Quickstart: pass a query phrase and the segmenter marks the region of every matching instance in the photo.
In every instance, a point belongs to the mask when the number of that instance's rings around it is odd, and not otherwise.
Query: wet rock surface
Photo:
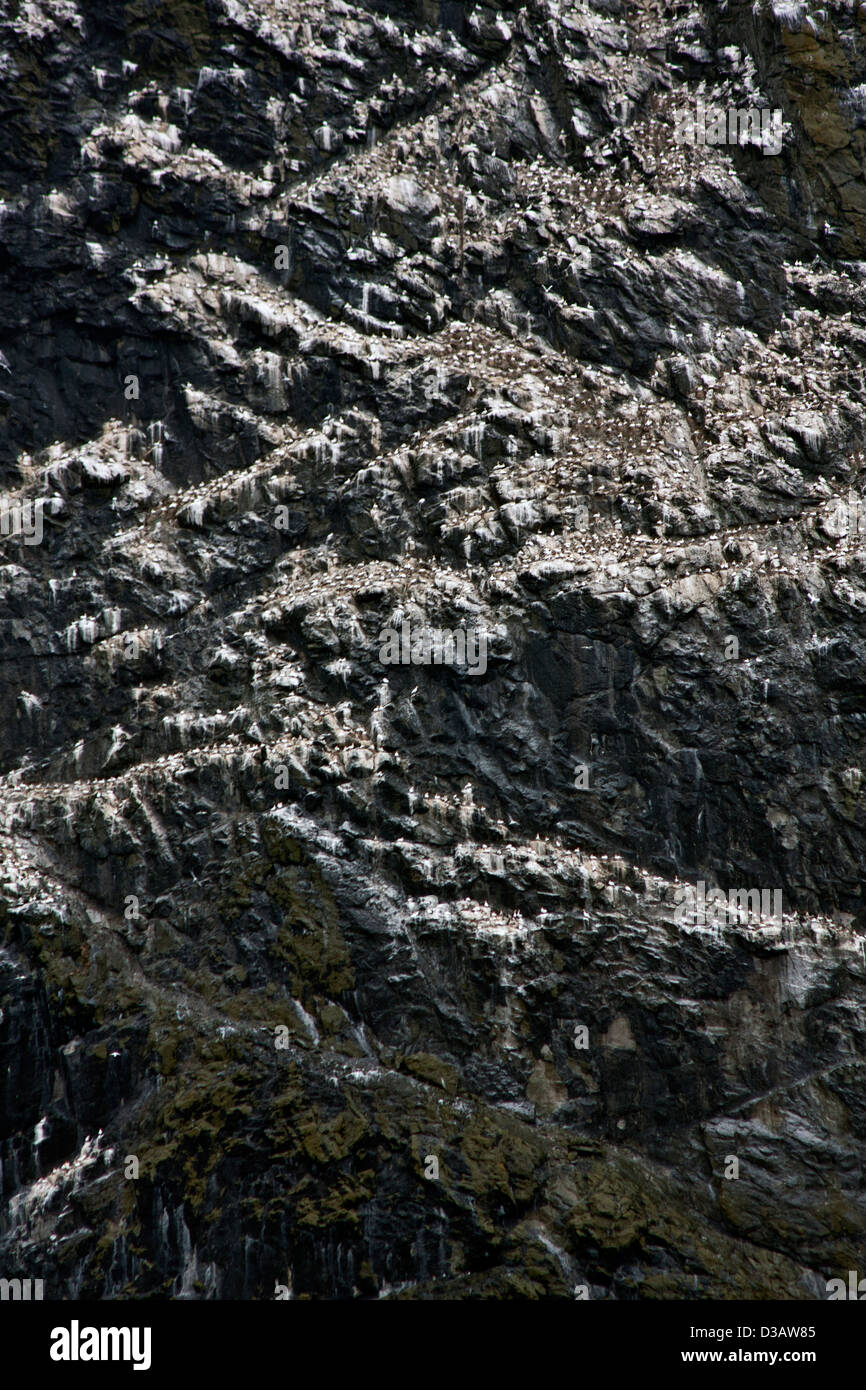
[[[0,537],[0,1100],[1,1269],[44,1279],[46,1298],[421,1298],[814,1299],[863,1260],[866,1014],[863,767],[866,720],[866,269],[863,166],[866,6],[537,0],[520,6],[31,0],[0,6],[0,462],[4,505],[42,518],[43,537]],[[677,143],[676,120],[697,102],[783,112],[782,151]],[[484,661],[382,664],[383,632],[483,633]],[[684,914],[697,888],[782,895],[782,913]]]

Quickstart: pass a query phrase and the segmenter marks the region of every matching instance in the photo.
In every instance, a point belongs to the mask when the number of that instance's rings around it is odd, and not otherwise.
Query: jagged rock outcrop
[[[0,538],[0,1008],[0,1271],[44,1278],[47,1297],[365,1298],[811,1298],[863,1259],[866,1015],[863,786],[866,668],[866,331],[862,95],[866,88],[866,5],[587,0],[504,6],[224,0],[30,0],[0,7],[0,446],[4,514],[35,525]],[[697,102],[782,111],[782,150],[677,143],[676,118]],[[384,632],[483,637],[483,659],[383,665]],[[684,914],[698,886],[782,894],[780,916]]]

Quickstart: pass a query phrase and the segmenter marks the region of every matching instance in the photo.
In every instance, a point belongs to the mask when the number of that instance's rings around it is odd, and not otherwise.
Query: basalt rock
[[[0,863],[0,1272],[44,1280],[45,1298],[116,1298],[815,1299],[863,1261],[866,1020],[866,741],[866,263],[863,190],[866,6],[542,0],[526,5],[36,0],[0,9]],[[677,122],[696,105],[782,112],[782,149],[677,142]],[[484,660],[425,654],[382,661],[386,632],[474,634]]]

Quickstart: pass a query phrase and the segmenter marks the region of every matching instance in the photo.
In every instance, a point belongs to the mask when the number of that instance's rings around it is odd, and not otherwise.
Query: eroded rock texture
[[[866,1010],[864,924],[866,259],[866,5],[537,0],[521,6],[220,0],[8,0],[0,6],[0,411],[5,515],[42,500],[43,542],[2,537],[0,1033],[1,1272],[44,1278],[47,1298],[275,1297],[550,1298],[824,1298],[827,1278],[863,1267]],[[698,101],[783,112],[783,150],[677,144],[674,122]],[[381,664],[381,632],[483,630],[487,667]],[[684,887],[782,891],[783,919],[681,920]]]

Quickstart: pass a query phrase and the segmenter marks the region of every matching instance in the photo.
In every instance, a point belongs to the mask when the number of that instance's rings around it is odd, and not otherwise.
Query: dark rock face
[[[827,1280],[863,1263],[866,1016],[863,769],[866,762],[866,203],[866,6],[537,0],[532,5],[295,3],[291,0],[35,0],[0,7],[0,588],[0,1007],[0,1272],[44,1278],[46,1298],[417,1298],[824,1298]],[[782,149],[677,143],[677,120],[704,105],[781,111]],[[476,636],[438,662],[382,662],[389,630],[402,657],[420,635]]]

